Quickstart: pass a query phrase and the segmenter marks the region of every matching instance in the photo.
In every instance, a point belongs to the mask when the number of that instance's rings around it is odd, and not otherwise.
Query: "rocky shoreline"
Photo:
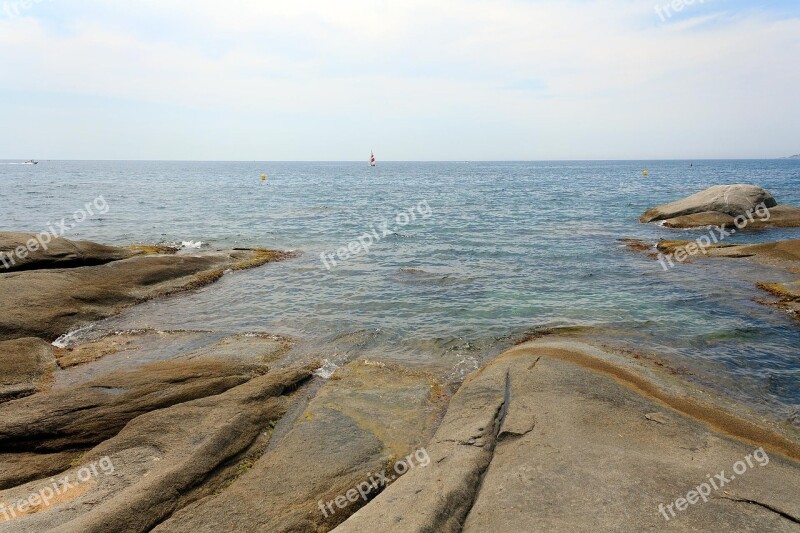
[[[0,531],[193,531],[448,531],[705,530],[797,531],[800,526],[800,440],[797,429],[761,420],[668,373],[660,365],[599,346],[589,331],[550,335],[520,344],[459,383],[448,382],[431,369],[358,359],[330,372],[318,361],[286,361],[292,340],[260,332],[232,336],[158,360],[135,357],[147,346],[158,346],[167,335],[190,338],[197,332],[128,332],[58,349],[50,343],[65,332],[115,314],[130,305],[212,283],[226,273],[290,258],[291,254],[266,250],[234,250],[193,253],[147,247],[118,248],[61,239],[0,274],[0,353],[5,369],[0,386]],[[710,256],[739,257],[794,269],[799,249],[798,241],[751,247],[714,247]],[[0,252],[15,249],[32,236],[0,233]],[[737,478],[710,488],[711,473],[739,471],[739,464],[749,465]],[[776,285],[790,311],[797,302],[794,284]],[[124,354],[127,366],[102,365]]]

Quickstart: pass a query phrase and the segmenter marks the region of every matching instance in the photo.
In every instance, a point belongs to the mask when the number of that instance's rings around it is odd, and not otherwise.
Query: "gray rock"
[[[338,533],[359,533],[365,531],[419,532],[443,533],[460,531],[479,489],[482,477],[489,465],[498,438],[507,392],[507,367],[503,365],[491,365],[469,377],[452,399],[442,423],[427,448],[431,461],[428,466],[414,469],[398,480],[373,501],[334,530]],[[529,426],[531,421],[526,414],[521,414],[513,424],[513,431]]]
[[[751,229],[780,228],[791,228],[800,227],[800,207],[786,205],[779,205],[769,209],[769,216],[754,215],[753,220],[748,220],[746,228]],[[663,226],[671,228],[692,228],[713,226],[733,229],[736,222],[735,217],[719,212],[704,212],[675,217],[664,221]]]
[[[663,412],[665,405],[620,382],[630,378],[630,372],[596,356],[597,349],[575,343],[535,342],[508,352],[467,380],[453,399],[442,426],[429,446],[432,466],[410,472],[336,529],[337,533],[369,531],[416,532],[472,532],[676,531],[797,531],[800,520],[800,465],[778,454],[753,451],[760,446],[735,440],[678,411],[669,410],[669,424],[653,423],[645,416]],[[730,479],[734,464],[749,457],[752,467],[719,490],[712,490],[707,502],[699,501],[681,513],[674,502],[708,480],[708,475],[726,471]],[[635,379],[628,384],[651,391],[653,387]],[[758,433],[745,424],[744,431],[757,439]],[[718,420],[720,415],[713,410],[707,420]]]
[[[753,210],[762,203],[768,208],[776,207],[777,203],[770,193],[758,186],[742,184],[714,186],[683,199],[656,207],[647,211],[640,217],[640,221],[644,223],[671,219],[676,217],[701,213],[716,212],[735,217]]]

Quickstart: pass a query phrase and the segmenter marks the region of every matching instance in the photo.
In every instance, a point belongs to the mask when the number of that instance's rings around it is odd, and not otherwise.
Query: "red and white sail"
[[[370,166],[376,166],[376,159],[373,152],[371,152],[370,162]]]

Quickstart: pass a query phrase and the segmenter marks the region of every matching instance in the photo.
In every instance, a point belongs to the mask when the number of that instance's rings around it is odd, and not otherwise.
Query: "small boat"
[[[376,165],[376,159],[373,152],[371,150],[371,155],[369,164],[370,164],[371,167],[375,167]]]
[[[30,165],[34,165],[38,164],[38,161],[33,160],[30,160],[26,161],[22,164]]]

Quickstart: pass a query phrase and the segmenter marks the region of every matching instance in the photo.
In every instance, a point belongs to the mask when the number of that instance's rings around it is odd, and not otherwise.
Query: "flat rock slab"
[[[56,363],[52,347],[49,343],[37,338],[25,338],[0,342],[0,403],[30,395],[45,389],[53,382]]]
[[[190,360],[213,359],[247,363],[269,363],[282,357],[292,345],[292,341],[285,337],[262,333],[246,333],[220,338],[221,334],[201,331],[164,331],[141,330],[108,333],[95,340],[55,350],[58,363],[61,368],[56,374],[55,389],[84,383],[120,369],[130,370],[143,365],[163,360]]]
[[[323,511],[325,504],[355,493],[357,487],[427,442],[436,419],[443,408],[436,382],[426,373],[373,364],[353,363],[338,370],[293,422],[283,437],[240,478],[220,494],[208,497],[179,511],[155,530],[161,532],[212,532],[232,530],[247,532],[313,532],[329,530],[365,503],[360,496],[343,507],[332,504],[332,510]]]
[[[640,393],[607,374],[571,362],[586,360],[585,352],[533,343],[506,353],[469,380],[455,396],[442,425],[430,445],[431,467],[412,471],[335,530],[338,531],[446,532],[659,531],[797,531],[800,527],[800,467],[798,463],[759,449],[758,443],[744,443],[713,431],[708,426]],[[710,487],[705,501],[691,491],[703,485],[721,471],[729,481],[716,489]],[[488,456],[465,461],[453,460],[476,447],[476,441]],[[488,414],[495,411],[502,396],[496,430],[487,436]],[[464,428],[477,427],[485,431],[464,441]],[[471,397],[480,404],[466,409],[459,398]],[[475,482],[475,472],[485,464],[482,481]]]
[[[59,479],[67,478],[71,486],[46,504],[15,506],[15,514],[0,520],[0,531],[35,532],[55,530],[69,532],[141,532],[148,531],[188,501],[220,489],[225,482],[230,482],[242,466],[239,461],[259,437],[270,431],[270,424],[283,416],[292,402],[290,394],[313,373],[313,366],[272,371],[218,395],[201,398],[139,416],[115,436],[76,461],[76,466],[58,475]],[[39,492],[50,483],[40,480],[0,493],[0,500],[12,504]]]
[[[87,241],[74,241],[63,238],[55,238],[48,234],[39,234],[16,232],[0,232],[0,273],[23,270],[61,268],[70,268],[84,266],[99,265],[135,256],[141,254],[139,250],[109,246]]]
[[[195,255],[148,255],[134,257],[101,265],[67,269],[37,270],[0,274],[0,306],[4,310],[0,317],[0,340],[28,337],[38,337],[51,341],[73,328],[111,316],[127,306],[177,291],[201,286],[219,279],[226,270],[248,268],[287,257],[287,254],[262,250],[235,250],[226,252],[211,252]]]
[[[750,229],[781,228],[791,228],[800,227],[800,207],[784,205],[779,205],[768,210],[769,216],[754,214],[752,222],[748,217],[746,227]],[[736,220],[734,216],[719,212],[703,212],[694,214],[674,217],[663,221],[663,226],[671,228],[693,228],[713,226],[718,227],[735,228]]]
[[[265,365],[215,360],[155,362],[132,371],[118,371],[93,381],[73,387],[47,392],[0,404],[0,452],[26,452],[51,453],[93,446],[114,435],[133,419],[148,412],[202,397],[218,394],[243,383],[266,371]]]
[[[767,208],[772,208],[778,205],[770,193],[758,186],[741,184],[714,186],[680,200],[659,206],[648,210],[640,217],[640,221],[644,223],[673,219],[677,217],[702,213],[716,212],[735,217],[754,211],[761,203]]]

